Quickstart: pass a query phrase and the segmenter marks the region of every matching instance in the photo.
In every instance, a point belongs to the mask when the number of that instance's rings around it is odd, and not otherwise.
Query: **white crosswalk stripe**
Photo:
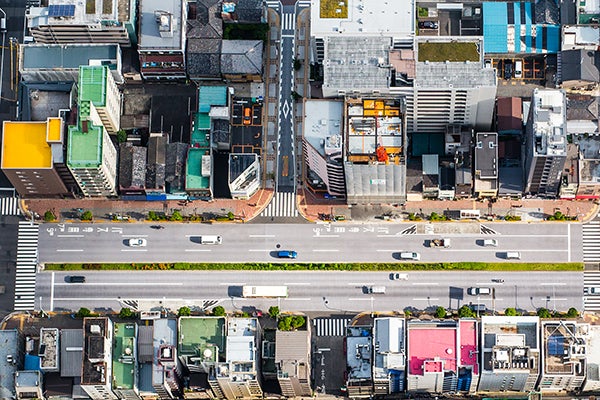
[[[277,192],[267,207],[263,211],[260,215],[264,217],[298,217],[298,211],[296,207],[296,200],[295,193],[289,192]]]
[[[2,197],[0,200],[0,215],[20,215],[21,213],[19,207],[19,198],[15,197]]]
[[[316,336],[346,336],[346,329],[348,325],[351,320],[350,318],[314,318],[313,321]]]
[[[291,30],[291,31],[295,30],[295,13],[285,13],[281,14],[281,21],[282,31]]]
[[[584,271],[584,292],[591,287],[600,288],[600,271]],[[584,295],[584,311],[600,311],[600,296],[596,295]]]
[[[280,6],[280,4],[279,0],[266,0],[266,2],[265,2],[268,8],[272,8],[273,9],[278,10]]]
[[[300,7],[310,7],[311,5],[311,1],[309,0],[301,0],[297,2],[297,6]]]
[[[597,218],[587,223],[582,226],[583,230],[582,240],[583,254],[583,259],[584,263],[596,262],[600,262],[600,222]]]
[[[16,274],[15,283],[15,292],[14,311],[30,311],[34,310],[35,304],[35,292],[38,252],[39,224],[32,224],[28,221],[19,221],[17,248]]]

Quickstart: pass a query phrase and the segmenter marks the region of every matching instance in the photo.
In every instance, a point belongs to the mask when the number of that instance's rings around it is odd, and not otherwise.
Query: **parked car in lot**
[[[472,288],[468,288],[467,293],[470,295],[476,296],[483,295],[490,295],[491,293],[491,289],[486,287],[470,287]]]
[[[436,21],[420,21],[418,25],[420,29],[438,29],[438,22]]]
[[[292,250],[281,250],[277,252],[277,257],[279,258],[283,258],[296,259],[297,257],[297,252]]]
[[[142,238],[132,238],[128,240],[128,245],[131,247],[146,247],[147,243],[146,239]]]
[[[504,74],[503,76],[505,80],[508,80],[512,78],[513,76],[513,66],[512,62],[505,62],[504,65]]]

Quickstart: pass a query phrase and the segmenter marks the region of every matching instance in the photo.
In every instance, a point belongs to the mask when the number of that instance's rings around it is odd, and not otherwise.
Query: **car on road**
[[[438,29],[438,22],[436,21],[420,21],[418,25],[420,29]]]
[[[283,258],[296,259],[297,257],[297,252],[292,250],[281,250],[277,252],[277,257],[279,258]]]
[[[420,254],[416,252],[400,252],[399,258],[402,260],[410,260],[419,261],[420,259]]]
[[[67,276],[65,279],[67,283],[85,283],[86,279],[85,276]]]
[[[496,247],[498,246],[498,242],[497,239],[486,239],[482,240],[482,245],[485,247]]]
[[[145,247],[147,246],[147,242],[146,239],[142,238],[130,238],[128,241],[128,245],[131,247]]]
[[[150,227],[151,229],[155,229],[160,230],[165,228],[164,226],[160,225],[151,225]]]
[[[404,273],[390,273],[390,280],[408,280],[408,274]]]
[[[584,294],[589,295],[600,295],[600,287],[588,287],[584,288]]]
[[[471,287],[467,289],[467,293],[470,295],[474,296],[485,295],[490,295],[491,293],[491,289],[486,287]]]
[[[385,286],[368,286],[363,289],[363,291],[367,294],[385,294],[386,290]]]

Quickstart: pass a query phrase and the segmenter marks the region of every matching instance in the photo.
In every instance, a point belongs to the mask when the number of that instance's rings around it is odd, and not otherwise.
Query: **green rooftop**
[[[348,18],[348,0],[320,0],[320,18],[329,18],[344,19]]]
[[[205,357],[209,361],[218,361],[218,354],[223,355],[225,352],[225,319],[222,317],[181,317],[179,320],[179,327],[178,331],[179,339],[179,347],[178,352],[182,355]]]
[[[432,62],[443,62],[447,61],[454,62],[463,62],[465,61],[476,62],[480,61],[479,47],[477,42],[457,42],[453,41],[451,42],[423,42],[418,44],[418,61],[423,62],[427,61]]]
[[[202,157],[207,154],[210,158],[210,149],[195,148],[193,147],[189,149],[186,167],[186,190],[207,189],[210,187],[210,176],[202,176]],[[210,168],[209,164],[208,168]]]
[[[109,70],[107,66],[80,66],[79,71],[79,101],[91,101],[96,106],[104,106],[106,99],[106,83]]]
[[[194,119],[193,130],[191,136],[191,142],[192,146],[197,145],[202,148],[206,148],[210,147],[210,141],[207,137],[210,133],[210,117],[205,113],[197,113],[194,115]]]
[[[124,390],[133,389],[134,385],[134,377],[136,352],[135,341],[136,331],[134,323],[115,323],[114,328],[114,343],[112,355],[113,388],[119,390]]]
[[[227,87],[223,86],[199,86],[199,106],[198,111],[201,112],[208,113],[211,106],[225,106],[227,103]]]
[[[73,168],[95,168],[102,164],[102,139],[103,127],[94,125],[88,121],[81,121],[82,126],[68,126],[68,137],[67,160],[68,165]],[[82,129],[87,124],[87,133]]]

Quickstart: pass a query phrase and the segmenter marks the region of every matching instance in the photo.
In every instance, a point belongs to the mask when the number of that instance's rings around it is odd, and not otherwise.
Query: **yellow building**
[[[1,168],[18,192],[21,197],[65,195],[69,193],[61,176],[66,173],[68,178],[69,174],[64,164],[63,145],[62,118],[49,118],[44,122],[30,121],[24,122],[16,121],[4,121],[3,126],[1,157]]]

